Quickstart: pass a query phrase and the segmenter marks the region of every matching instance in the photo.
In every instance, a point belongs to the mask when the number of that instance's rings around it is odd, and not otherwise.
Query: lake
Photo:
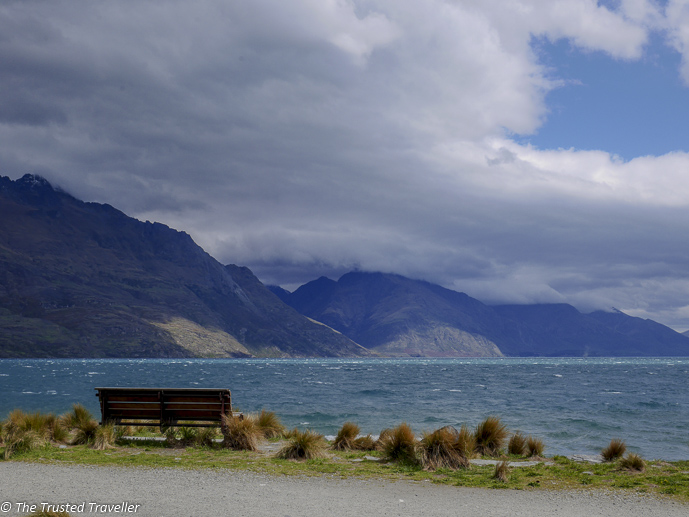
[[[332,437],[346,420],[356,422],[364,434],[378,435],[382,429],[407,421],[418,434],[447,425],[475,427],[485,416],[498,415],[510,429],[536,435],[545,441],[547,454],[596,454],[614,438],[624,439],[629,449],[648,459],[689,460],[689,358],[473,358],[469,359],[123,359],[68,359],[0,360],[0,417],[4,419],[12,409],[61,413],[69,411],[73,403],[82,403],[98,418],[99,408],[94,388],[113,386],[230,388],[235,409],[248,413],[266,409],[275,412],[287,427],[309,428]]]

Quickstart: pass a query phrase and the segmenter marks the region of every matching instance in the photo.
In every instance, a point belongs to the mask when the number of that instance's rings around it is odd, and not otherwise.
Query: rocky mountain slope
[[[16,181],[0,176],[0,357],[238,357],[261,356],[295,357],[360,356],[370,353],[344,336],[311,321],[284,304],[261,284],[247,268],[221,265],[194,243],[190,236],[161,224],[138,221],[108,205],[83,202],[54,188],[44,179],[30,174]]]
[[[609,356],[689,356],[689,338],[653,321],[631,317],[618,311],[583,314],[570,305],[562,304],[488,306],[466,295],[425,282],[388,274],[352,272],[335,281],[322,277],[304,285],[292,293],[271,286],[272,291],[301,313],[330,326],[370,349],[385,355],[408,356]]]

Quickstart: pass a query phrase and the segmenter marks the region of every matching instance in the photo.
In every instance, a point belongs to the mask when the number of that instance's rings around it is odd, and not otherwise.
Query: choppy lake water
[[[4,419],[11,409],[64,413],[77,401],[99,416],[99,405],[93,388],[111,386],[167,387],[214,387],[231,389],[234,408],[247,413],[265,408],[278,414],[287,427],[311,428],[326,435],[334,435],[345,420],[357,423],[363,433],[376,435],[383,429],[407,421],[418,434],[447,425],[473,427],[488,415],[497,415],[513,430],[536,435],[546,441],[546,455],[579,453],[596,454],[614,437],[625,440],[629,449],[649,459],[689,459],[689,358],[494,358],[488,359],[393,359],[227,360],[223,359],[41,360],[0,360],[0,418]]]

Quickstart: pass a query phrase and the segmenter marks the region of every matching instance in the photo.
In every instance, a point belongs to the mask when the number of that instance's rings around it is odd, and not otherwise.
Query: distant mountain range
[[[565,304],[515,305],[489,306],[466,295],[425,282],[390,274],[351,272],[336,281],[323,277],[308,283],[291,293],[276,287],[268,287],[284,301],[306,316],[322,322],[381,355],[442,357],[459,356],[689,356],[689,338],[653,321],[628,316],[618,311],[583,314],[573,307]]]
[[[42,177],[27,175],[16,181],[0,176],[0,357],[242,357],[259,356],[282,357],[369,356],[370,352],[328,327],[311,321],[283,303],[261,284],[249,269],[233,265],[223,266],[194,243],[190,236],[161,224],[137,221],[108,205],[83,202],[54,188]]]
[[[161,224],[138,221],[108,205],[83,202],[53,187],[42,177],[27,175],[16,181],[0,176],[0,357],[233,357],[502,356],[689,356],[689,338],[653,321],[631,317],[619,312],[596,312],[584,315],[569,305],[488,306],[466,295],[425,282],[390,274],[351,272],[336,281],[321,277],[290,293],[278,287],[266,288],[247,267],[220,264],[192,241],[190,236]]]

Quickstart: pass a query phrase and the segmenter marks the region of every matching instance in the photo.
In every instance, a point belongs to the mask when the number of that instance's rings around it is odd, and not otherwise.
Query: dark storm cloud
[[[639,57],[647,35],[642,11],[624,3],[616,13],[590,2],[529,0],[530,17],[502,2],[455,2],[263,0],[248,2],[77,1],[75,0],[4,2],[0,7],[0,171],[14,178],[35,171],[82,199],[109,203],[136,217],[160,221],[189,233],[220,261],[250,266],[263,281],[293,287],[323,274],[334,278],[353,268],[394,272],[440,283],[490,301],[569,301],[583,308],[611,306],[689,328],[687,246],[681,237],[687,224],[687,180],[682,176],[689,160],[683,153],[622,163],[604,152],[542,151],[515,144],[506,135],[534,132],[547,114],[543,95],[558,84],[530,51],[531,36],[570,38],[576,45],[626,59]]]

